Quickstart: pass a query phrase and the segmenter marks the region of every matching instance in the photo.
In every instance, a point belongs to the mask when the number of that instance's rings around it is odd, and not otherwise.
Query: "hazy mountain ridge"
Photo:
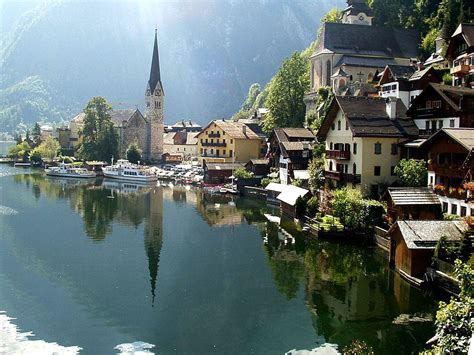
[[[320,16],[336,4],[332,2],[285,1],[213,0],[194,2],[155,2],[136,3],[55,1],[36,5],[7,29],[2,28],[1,63],[2,71],[0,113],[0,131],[15,129],[14,124],[22,120],[29,124],[43,118],[51,120],[65,119],[82,109],[89,98],[96,95],[103,95],[116,107],[143,107],[143,97],[149,73],[154,28],[158,25],[161,72],[166,95],[165,108],[166,121],[171,122],[180,118],[190,118],[202,123],[217,117],[228,117],[239,108],[249,86],[253,82],[267,83],[284,59],[294,51],[303,49],[314,39]],[[32,101],[41,86],[40,109],[35,111]],[[30,91],[25,84],[35,82]],[[10,17],[1,23],[13,23]],[[29,105],[20,100],[27,96]],[[10,15],[6,10],[2,18]],[[20,82],[23,90],[17,91]]]

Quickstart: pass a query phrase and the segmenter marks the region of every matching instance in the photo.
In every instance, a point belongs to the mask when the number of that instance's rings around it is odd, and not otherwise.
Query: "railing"
[[[453,74],[469,74],[470,68],[470,66],[466,64],[457,64],[459,65],[454,66],[450,69],[450,73]]]
[[[209,142],[204,142],[200,144],[203,146],[210,146],[221,147],[225,147],[228,145],[225,143],[221,143],[213,142],[215,143]]]
[[[324,175],[325,177],[330,179],[344,182],[359,183],[360,183],[361,177],[359,174],[349,174],[341,172],[328,171],[324,171]]]
[[[220,133],[209,133],[208,136],[212,138],[220,138],[221,134],[220,136]]]
[[[461,164],[457,165],[443,164],[442,165],[434,163],[429,163],[428,166],[428,171],[433,171],[438,177],[438,175],[450,177],[458,177],[463,178],[465,175],[465,170],[463,170]]]
[[[350,151],[340,150],[326,150],[326,158],[330,159],[345,160],[346,160],[350,159]]]

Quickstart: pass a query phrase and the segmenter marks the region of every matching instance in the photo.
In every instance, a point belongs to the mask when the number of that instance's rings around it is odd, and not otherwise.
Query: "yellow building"
[[[266,149],[266,143],[265,136],[259,132],[253,130],[246,124],[229,120],[214,120],[207,125],[197,136],[198,143],[198,153],[199,161],[214,162],[223,162],[227,163],[234,162],[241,162],[245,163],[252,159],[255,159],[264,156]]]
[[[367,194],[376,194],[381,186],[393,183],[396,179],[394,169],[400,159],[399,144],[418,135],[418,129],[412,120],[405,115],[406,109],[400,99],[393,99],[337,96],[333,101],[317,135],[319,139],[324,139],[326,147],[325,177],[327,182],[332,181],[336,185],[360,186],[363,192]]]

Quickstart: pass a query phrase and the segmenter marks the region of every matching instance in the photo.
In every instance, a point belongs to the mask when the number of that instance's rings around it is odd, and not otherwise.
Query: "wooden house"
[[[432,220],[439,219],[441,212],[441,204],[436,194],[428,188],[398,187],[389,187],[387,193],[388,197],[387,206],[387,215],[390,225],[398,220]]]
[[[436,246],[441,237],[445,237],[448,242],[458,242],[468,230],[467,224],[463,221],[411,221],[407,220],[403,221],[398,220],[390,229],[387,234],[390,239],[390,253],[389,260],[390,266],[400,273],[406,279],[416,284],[421,284],[423,276],[431,262],[434,252]]]

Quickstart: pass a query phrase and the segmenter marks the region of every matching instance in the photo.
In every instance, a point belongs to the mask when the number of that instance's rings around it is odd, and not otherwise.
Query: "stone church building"
[[[125,157],[128,146],[133,143],[137,143],[140,148],[143,152],[143,159],[152,162],[161,162],[163,151],[164,119],[163,109],[164,101],[164,92],[161,80],[157,36],[156,29],[155,31],[154,46],[153,50],[150,74],[145,93],[145,98],[146,108],[144,116],[138,108],[132,109],[117,109],[113,110],[109,113],[119,139],[119,153],[121,157]],[[83,112],[73,118],[70,123],[68,129],[61,129],[60,134],[69,136],[67,140],[68,144],[62,144],[62,148],[75,148],[80,142],[80,132],[83,127],[83,122],[85,115]]]
[[[347,0],[348,7],[343,11],[341,23],[324,23],[315,51],[311,56],[310,91],[305,97],[307,111],[316,109],[315,105],[318,89],[324,86],[331,86],[337,95],[354,95],[354,88],[362,88],[373,82],[377,74],[384,70],[386,65],[410,65],[418,55],[419,34],[417,30],[411,29],[399,29],[372,25],[373,14],[366,0]]]

